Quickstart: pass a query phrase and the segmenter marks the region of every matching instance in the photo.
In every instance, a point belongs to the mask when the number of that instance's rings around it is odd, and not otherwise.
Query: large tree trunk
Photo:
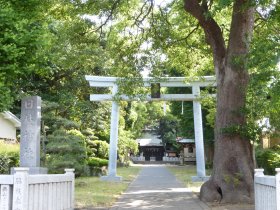
[[[253,26],[253,17],[254,11],[250,4],[249,0],[234,0],[232,20],[228,47],[226,50],[224,39],[220,28],[213,18],[205,15],[208,11],[206,1],[201,2],[198,0],[185,0],[185,10],[197,19],[200,25],[204,30],[207,41],[213,50],[214,64],[217,80],[217,109],[215,129],[215,148],[213,168],[213,172],[211,178],[202,186],[200,194],[202,200],[210,202],[213,201],[218,201],[230,203],[243,202],[252,202],[254,197],[253,184],[253,167],[252,148],[249,140],[245,138],[244,132],[246,123],[245,112],[246,90],[248,83],[248,73],[246,67],[246,63]]]

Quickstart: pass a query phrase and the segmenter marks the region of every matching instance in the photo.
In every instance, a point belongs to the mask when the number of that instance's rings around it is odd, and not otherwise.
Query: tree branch
[[[199,28],[199,24],[197,24],[195,28],[194,28],[184,37],[180,39],[174,41],[169,44],[172,45],[173,45],[179,42],[186,40],[186,42],[188,38]]]
[[[118,0],[114,1],[114,2],[110,10],[109,14],[104,22],[94,30],[95,32],[103,29],[101,28],[106,25],[110,19],[112,19],[113,14],[121,0]]]
[[[147,2],[146,0],[141,8],[140,12],[136,18],[133,25],[132,26],[136,25],[136,26],[140,27],[139,26],[147,17],[151,12],[153,8],[154,4],[154,0],[148,0]],[[149,7],[146,13],[144,15],[144,11],[146,6],[149,1],[151,2]],[[142,14],[143,16],[141,19]]]
[[[199,0],[184,0],[185,4],[184,7],[186,11],[198,20],[199,24],[203,29],[205,33],[206,39],[206,40],[210,45],[213,51],[214,60],[219,62],[223,62],[223,58],[225,57],[226,51],[225,42],[222,33],[221,29],[215,21],[209,14],[208,8],[206,0],[201,1]]]

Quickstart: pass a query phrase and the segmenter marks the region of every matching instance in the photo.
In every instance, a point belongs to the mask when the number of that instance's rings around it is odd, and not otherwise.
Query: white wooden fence
[[[69,210],[74,209],[74,169],[65,169],[65,174],[60,174],[32,175],[28,175],[29,168],[15,168],[15,175],[0,175],[0,210]]]
[[[280,168],[275,168],[276,174],[277,175],[273,176],[265,176],[263,172],[264,172],[264,169],[255,169],[255,177],[254,181],[255,193],[255,210],[280,210]]]

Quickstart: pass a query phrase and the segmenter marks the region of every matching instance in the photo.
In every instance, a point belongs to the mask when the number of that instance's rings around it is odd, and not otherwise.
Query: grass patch
[[[169,166],[167,167],[171,173],[175,175],[177,179],[184,183],[187,188],[190,188],[193,192],[198,193],[200,190],[200,188],[203,183],[204,182],[192,182],[191,176],[196,176],[196,166],[192,165],[185,165],[183,166]],[[207,170],[207,176],[211,172]]]
[[[75,180],[75,193],[76,207],[79,208],[105,207],[111,206],[117,199],[127,188],[130,182],[134,180],[142,167],[137,167],[133,166],[131,167],[124,167],[118,168],[117,173],[120,176],[122,176],[123,181],[118,183],[116,182],[108,182],[100,181],[100,177],[80,177]]]

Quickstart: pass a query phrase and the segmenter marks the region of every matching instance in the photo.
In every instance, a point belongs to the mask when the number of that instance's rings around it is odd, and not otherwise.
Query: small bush
[[[108,161],[107,159],[103,159],[94,157],[90,157],[88,160],[88,165],[91,167],[101,167],[106,166],[108,165]]]
[[[90,157],[88,160],[88,165],[90,169],[90,173],[93,177],[94,176],[106,175],[106,168],[108,164],[108,160],[107,159],[103,159],[94,157]]]
[[[13,167],[18,167],[19,165],[19,144],[7,144],[3,142],[0,142],[0,174],[9,174],[10,172],[10,168]]]
[[[275,173],[275,168],[279,168],[280,166],[280,146],[275,147],[270,149],[258,149],[256,152],[256,157],[257,163],[259,168],[263,168],[265,172],[265,174],[272,175],[276,174]]]

